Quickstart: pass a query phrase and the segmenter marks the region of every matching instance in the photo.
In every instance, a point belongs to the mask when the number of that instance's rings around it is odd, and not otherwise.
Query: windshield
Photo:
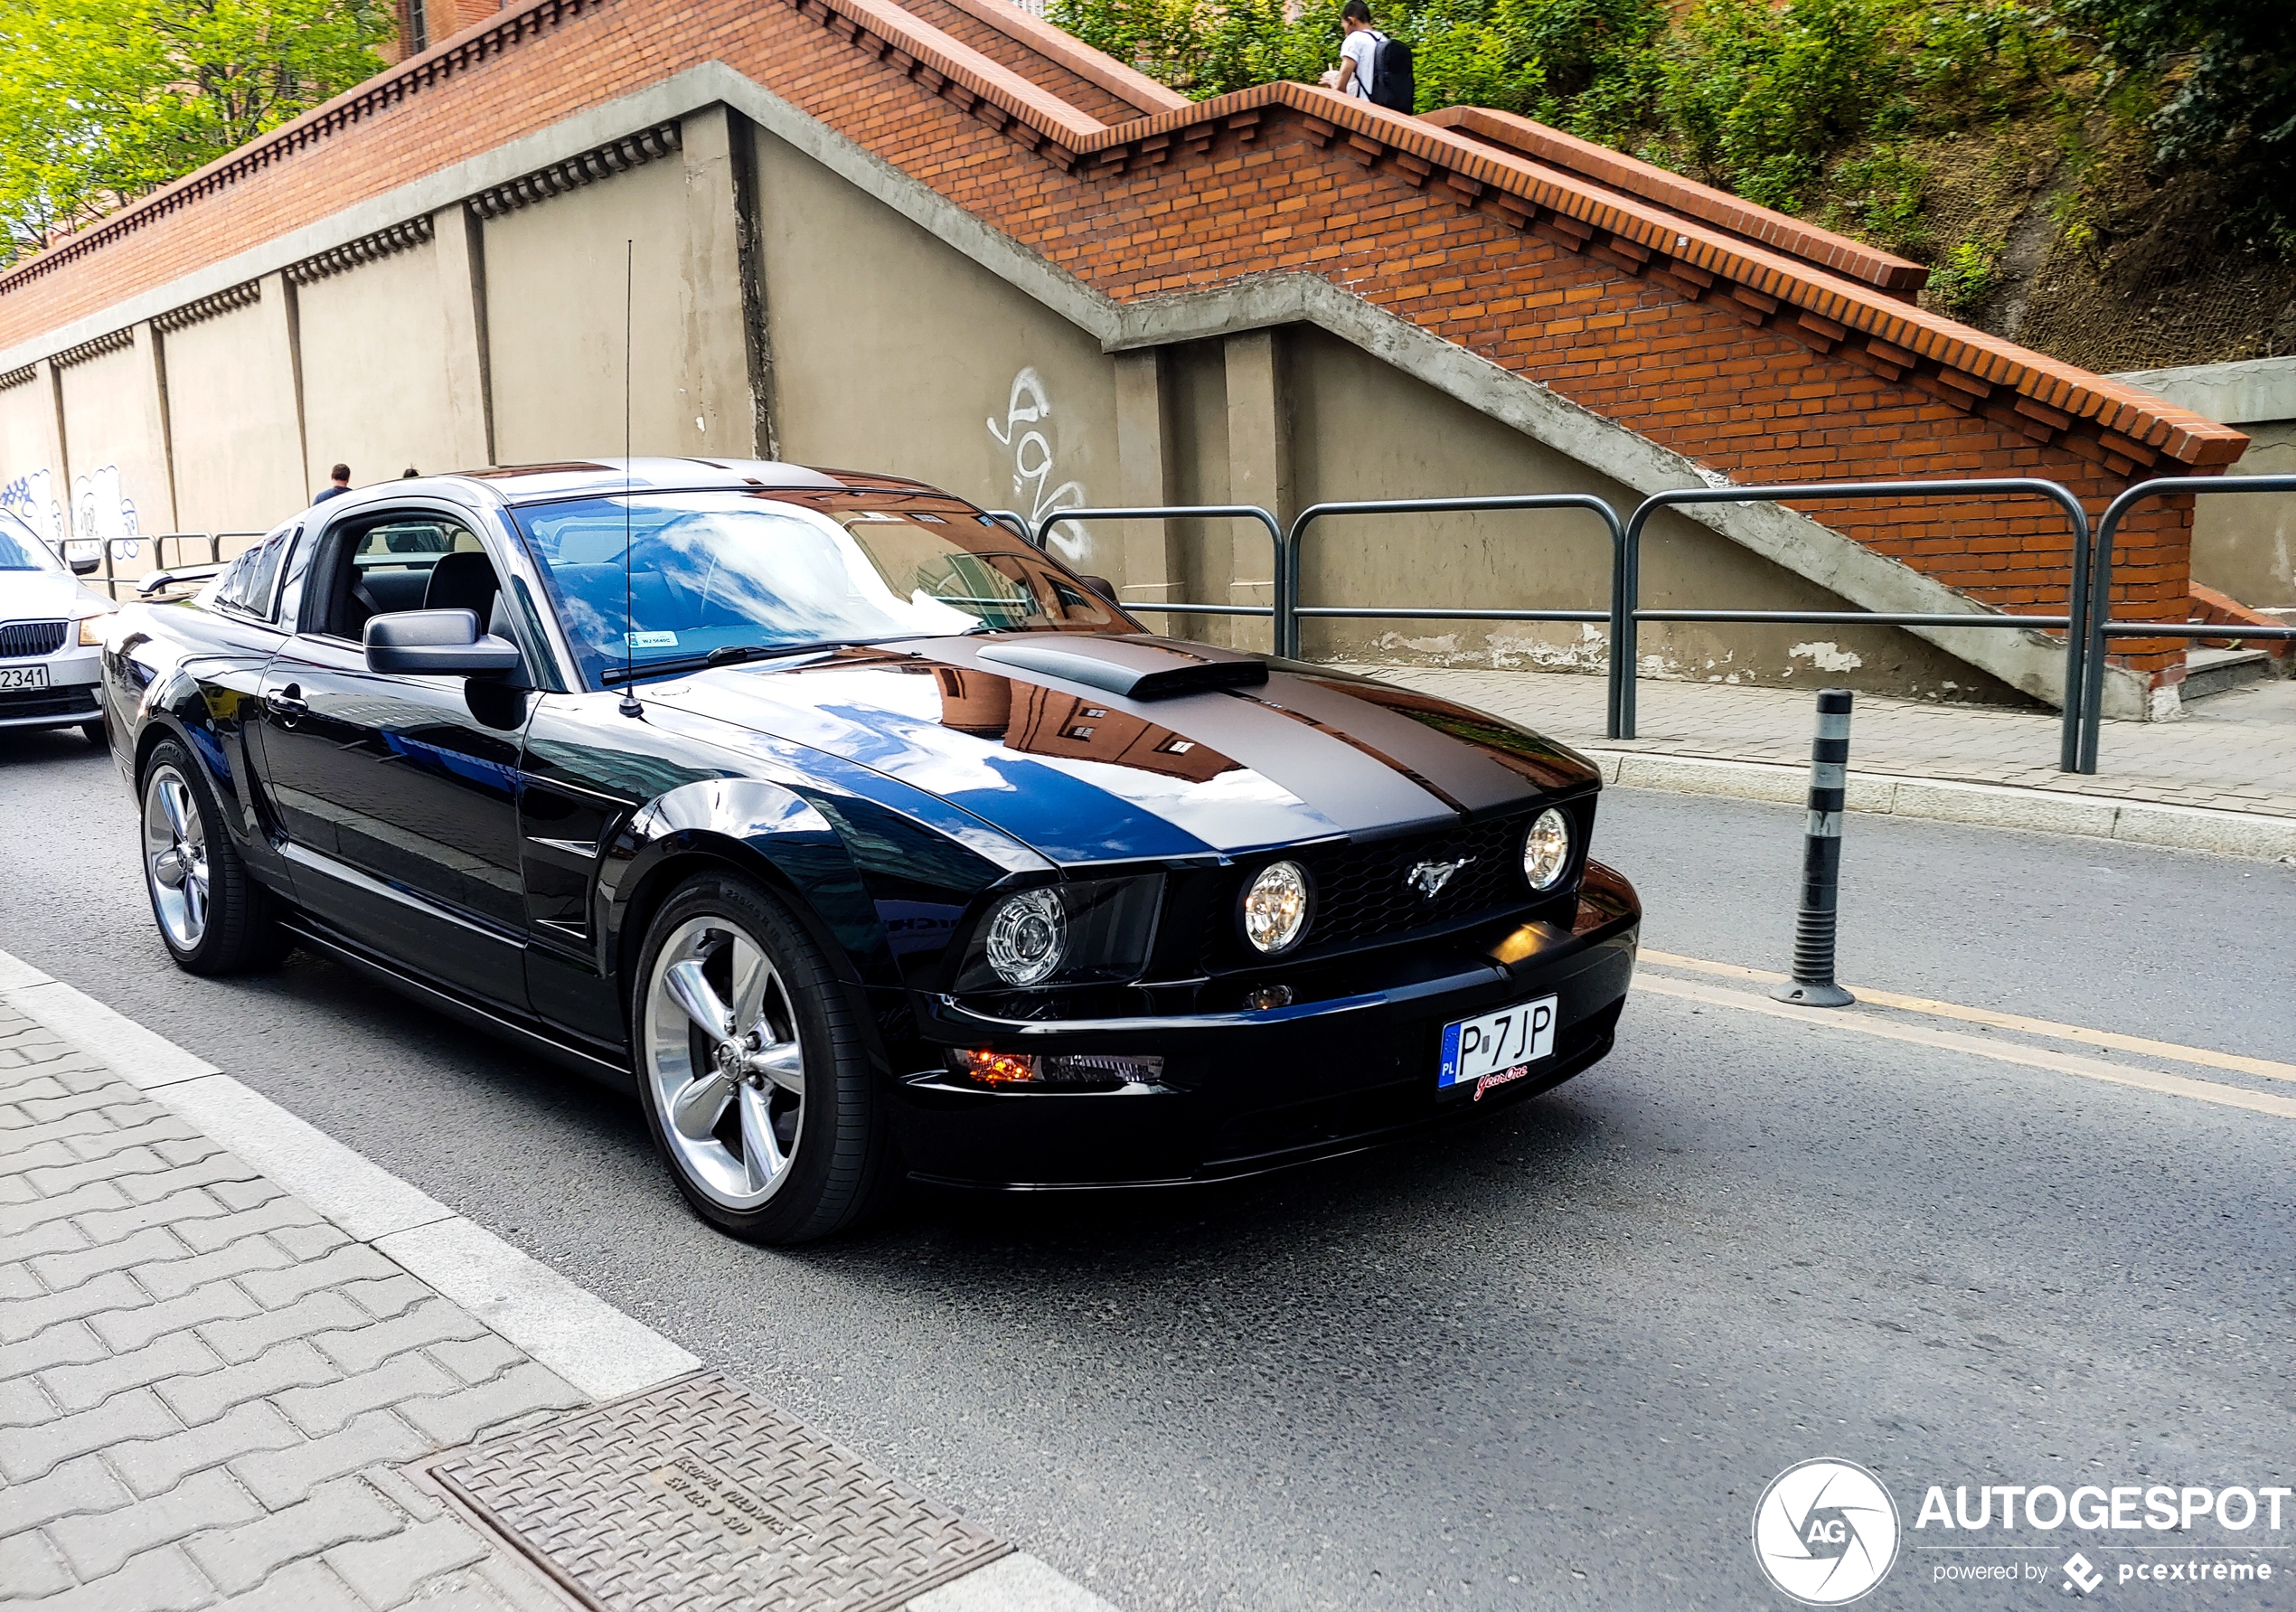
[[[17,517],[5,511],[0,511],[0,571],[57,570],[64,569],[44,542]]]
[[[1139,630],[1042,554],[965,503],[936,494],[837,492],[797,495],[731,492],[645,493],[531,506],[516,513],[589,684],[598,686],[629,657],[641,678],[650,665],[689,665],[707,654],[996,630]],[[627,599],[623,558],[626,514],[629,550]]]

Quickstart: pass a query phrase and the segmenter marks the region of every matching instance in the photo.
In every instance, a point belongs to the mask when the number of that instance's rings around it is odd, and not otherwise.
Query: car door
[[[522,941],[525,923],[517,812],[519,743],[532,698],[522,680],[381,674],[368,669],[361,637],[367,618],[404,609],[466,608],[508,636],[514,635],[497,607],[500,572],[473,522],[441,504],[363,515],[329,529],[312,562],[295,627],[265,673],[262,686],[264,768],[281,823],[298,903],[315,918],[393,964],[487,1005],[526,1013]]]

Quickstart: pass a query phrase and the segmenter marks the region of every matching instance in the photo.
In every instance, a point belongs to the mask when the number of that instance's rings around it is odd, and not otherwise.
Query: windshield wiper
[[[704,654],[653,660],[629,667],[616,666],[603,671],[598,681],[608,686],[686,672],[710,669],[756,660],[830,652],[847,647],[856,647],[891,640],[876,638],[825,640],[795,645],[741,645],[720,646]],[[896,635],[903,638],[916,635]]]

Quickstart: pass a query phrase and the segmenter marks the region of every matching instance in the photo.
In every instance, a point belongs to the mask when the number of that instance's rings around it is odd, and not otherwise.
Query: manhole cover
[[[703,1612],[715,1608],[805,1608],[808,1612],[863,1612],[897,1607],[926,1589],[1005,1555],[1012,1547],[838,1447],[718,1374],[699,1374],[446,1457],[430,1469],[453,1493],[584,1601],[607,1612]]]

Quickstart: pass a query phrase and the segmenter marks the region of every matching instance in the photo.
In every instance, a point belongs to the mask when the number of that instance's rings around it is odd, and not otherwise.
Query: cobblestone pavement
[[[2096,776],[2058,772],[2060,726],[2056,712],[1947,705],[1860,694],[1852,725],[1852,770],[1950,779],[2296,817],[2296,681],[2274,680],[2252,684],[2189,705],[2180,719],[2161,722],[2107,721],[2103,728]],[[1467,703],[1528,724],[1582,749],[1657,752],[1739,760],[1807,763],[1813,721],[1812,690],[1645,680],[1637,683],[1637,740],[1623,742],[1604,738],[1606,680],[1582,674],[1389,665],[1352,665],[1348,668]]]
[[[0,1001],[0,1601],[52,1612],[147,1612],[212,1606],[375,1612],[417,1601],[439,1612],[563,1612],[564,1599],[397,1469],[402,1464],[588,1400],[587,1397],[368,1245],[355,1240],[71,1044]]]

